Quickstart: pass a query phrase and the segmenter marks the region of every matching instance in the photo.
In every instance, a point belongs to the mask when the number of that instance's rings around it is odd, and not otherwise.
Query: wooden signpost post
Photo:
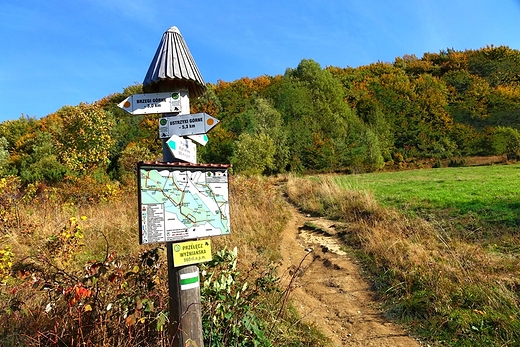
[[[165,32],[143,82],[144,94],[131,95],[117,106],[132,114],[163,114],[159,121],[159,136],[162,140],[163,163],[139,163],[139,196],[140,243],[166,242],[169,292],[170,330],[174,347],[203,346],[199,270],[196,263],[211,260],[211,241],[198,239],[202,237],[228,234],[230,230],[227,179],[228,164],[196,164],[196,145],[184,136],[190,137],[204,146],[207,141],[206,133],[220,122],[206,113],[190,114],[189,97],[198,97],[204,92],[206,87],[198,69],[178,29],[174,26]],[[206,192],[200,192],[201,186],[209,190],[213,199],[203,202]],[[198,180],[205,180],[191,189],[189,185]],[[184,187],[179,191],[178,186]]]

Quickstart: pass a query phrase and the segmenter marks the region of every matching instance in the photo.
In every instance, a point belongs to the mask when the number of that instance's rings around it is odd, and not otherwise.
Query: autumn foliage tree
[[[58,150],[60,161],[72,172],[81,175],[98,169],[105,170],[109,163],[109,159],[110,151],[114,143],[111,132],[114,125],[114,120],[112,114],[103,110],[99,105],[83,103],[77,106],[66,106],[57,111],[57,115],[61,120],[62,126],[55,134],[56,143]]]

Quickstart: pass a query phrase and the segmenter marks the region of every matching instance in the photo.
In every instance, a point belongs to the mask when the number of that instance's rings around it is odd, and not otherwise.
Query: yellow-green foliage
[[[111,134],[114,123],[113,115],[104,110],[99,106],[95,104],[85,104],[83,103],[77,106],[65,106],[56,113],[61,119],[62,123],[62,127],[56,135],[60,158],[61,162],[65,164],[70,171],[75,172],[84,173],[88,170],[91,170],[99,167],[104,168],[108,165],[110,151],[115,142]]]
[[[236,146],[234,156],[231,161],[234,167],[235,172],[244,174],[255,175],[260,175],[267,169],[271,168],[274,164],[274,155],[276,151],[276,148],[272,139],[267,134],[263,133],[253,136],[247,133],[242,133],[239,137]]]
[[[80,221],[75,217],[70,217],[65,225],[55,234],[49,237],[45,245],[45,251],[49,252],[49,257],[53,259],[58,260],[63,263],[59,265],[65,265],[76,253],[82,245],[81,241],[84,237],[83,227],[79,221],[83,222],[87,220],[87,216],[81,216]]]
[[[12,267],[14,254],[12,250],[11,246],[7,245],[2,249],[0,249],[0,283],[5,283],[10,274],[10,271]]]
[[[117,163],[118,169],[118,173],[122,181],[134,181],[137,173],[137,163],[140,161],[152,161],[157,157],[151,153],[150,149],[146,147],[144,143],[135,143],[133,142],[128,145],[122,150],[119,158]]]

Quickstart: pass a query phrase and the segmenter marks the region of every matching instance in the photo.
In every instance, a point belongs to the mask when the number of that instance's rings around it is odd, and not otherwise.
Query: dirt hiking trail
[[[305,322],[312,324],[329,337],[335,346],[421,347],[419,342],[405,332],[401,327],[390,321],[379,310],[369,283],[360,275],[361,268],[352,257],[340,250],[340,240],[336,235],[341,223],[319,218],[303,215],[294,206],[290,205],[291,217],[282,235],[281,248],[283,259],[279,269],[285,288],[291,286],[290,298]],[[309,225],[316,226],[313,230]]]

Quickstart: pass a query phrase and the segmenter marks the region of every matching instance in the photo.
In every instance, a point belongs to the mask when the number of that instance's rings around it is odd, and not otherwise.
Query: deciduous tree
[[[96,169],[105,169],[109,163],[109,157],[111,149],[114,143],[111,132],[114,125],[114,120],[112,114],[103,110],[99,105],[83,103],[77,106],[66,106],[60,109],[56,114],[62,119],[62,128],[60,132],[56,134],[56,138],[60,161],[71,171],[81,175],[86,174],[88,171]]]

